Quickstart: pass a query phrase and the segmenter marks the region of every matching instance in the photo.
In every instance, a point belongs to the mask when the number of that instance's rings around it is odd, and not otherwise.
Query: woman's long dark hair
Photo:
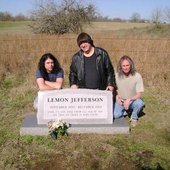
[[[118,75],[119,77],[123,76],[122,66],[121,68],[121,66],[123,61],[126,60],[129,62],[130,66],[130,74],[133,75],[137,72],[136,71],[135,66],[133,61],[129,56],[125,55],[121,57],[118,63],[117,69]]]
[[[61,70],[61,67],[59,62],[55,56],[50,53],[47,53],[43,55],[42,56],[40,59],[39,63],[38,64],[38,68],[40,71],[42,75],[45,80],[48,80],[48,75],[47,71],[45,67],[45,62],[48,58],[52,60],[53,60],[54,64],[54,67],[51,73],[57,72]]]

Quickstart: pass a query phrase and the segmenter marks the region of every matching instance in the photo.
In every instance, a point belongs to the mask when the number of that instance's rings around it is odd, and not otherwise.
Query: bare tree
[[[13,20],[13,16],[8,12],[0,12],[0,21],[8,21]]]
[[[162,9],[158,8],[157,8],[153,10],[151,17],[152,22],[154,23],[156,27],[160,27],[163,17],[163,14]]]
[[[32,11],[32,19],[35,21],[33,25],[31,25],[32,28],[35,33],[39,33],[58,34],[62,34],[70,32],[80,32],[85,24],[90,24],[90,22],[94,16],[95,14],[95,8],[93,4],[90,4],[86,6],[81,3],[76,1],[77,0],[63,0],[61,4],[55,2],[51,0],[52,1],[48,1],[45,3],[41,1],[41,2],[36,10]]]
[[[24,21],[28,20],[28,18],[22,14],[19,14],[15,16],[14,19],[14,20],[19,21]]]
[[[166,20],[169,24],[170,22],[170,8],[165,8],[164,14],[165,16],[165,22]]]
[[[130,18],[131,21],[134,22],[139,22],[141,18],[139,13],[135,12],[135,14],[134,12]]]

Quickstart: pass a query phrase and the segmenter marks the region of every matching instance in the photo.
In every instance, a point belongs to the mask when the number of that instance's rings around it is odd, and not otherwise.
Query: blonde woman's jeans
[[[137,120],[138,118],[139,113],[141,112],[144,106],[144,103],[142,99],[137,99],[137,100],[130,102],[129,108],[128,110],[132,111],[131,117],[129,118]],[[121,105],[116,102],[115,101],[114,112],[114,118],[116,119],[124,116],[124,115],[126,111],[124,107],[124,106]]]

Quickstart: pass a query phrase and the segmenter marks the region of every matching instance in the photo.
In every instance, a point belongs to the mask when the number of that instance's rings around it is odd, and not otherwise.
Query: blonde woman
[[[144,103],[141,98],[142,94],[144,91],[143,79],[142,78],[140,74],[136,71],[133,60],[128,56],[124,56],[122,57],[121,57],[118,63],[117,71],[116,76],[117,91],[116,100],[114,111],[114,118],[119,118],[127,114],[127,111],[131,111],[130,120],[132,128],[133,127],[135,127],[137,123],[139,114],[143,108],[144,107]]]

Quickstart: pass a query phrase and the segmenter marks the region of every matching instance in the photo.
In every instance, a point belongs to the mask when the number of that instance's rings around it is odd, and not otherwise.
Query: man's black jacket
[[[94,47],[95,49],[95,53],[97,57],[96,60],[96,68],[100,78],[100,85],[99,89],[101,90],[105,90],[107,86],[114,86],[116,85],[115,80],[115,76],[114,69],[110,60],[108,53],[103,49],[98,47]],[[70,86],[74,84],[78,85],[79,88],[86,88],[85,81],[84,61],[84,59],[83,52],[80,50],[73,56],[72,61],[70,68],[70,72],[69,77]]]

